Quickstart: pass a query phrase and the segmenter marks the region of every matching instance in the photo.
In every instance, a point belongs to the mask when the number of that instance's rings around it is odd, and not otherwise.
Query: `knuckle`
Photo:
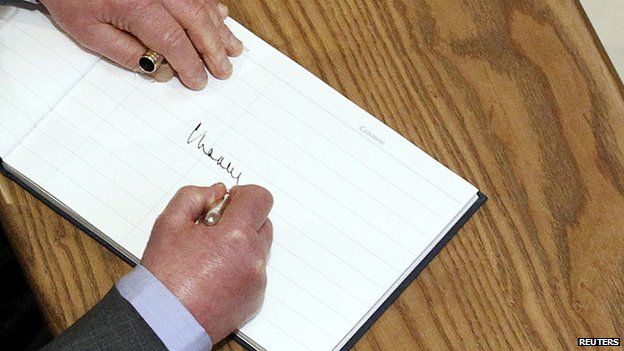
[[[242,250],[252,250],[251,239],[251,230],[252,230],[249,226],[243,225],[237,225],[232,227],[228,234],[228,239],[236,245]]]
[[[170,49],[168,50],[174,51],[181,45],[183,41],[186,37],[186,33],[181,26],[175,26],[174,28],[170,28],[162,32],[161,40],[165,48]]]
[[[182,187],[178,190],[178,194],[184,197],[190,196],[196,192],[196,188],[194,186],[190,185],[187,185]]]
[[[210,17],[210,13],[208,7],[207,8],[208,3],[204,0],[189,0],[188,3],[188,11],[191,21],[204,21]]]
[[[122,14],[130,17],[131,22],[133,22],[142,16],[147,12],[149,8],[157,4],[154,0],[129,0],[122,6],[118,9]]]
[[[239,223],[235,225],[233,229],[239,233],[243,237],[247,238],[251,238],[256,232],[256,230],[250,225],[246,223]]]
[[[229,231],[227,236],[229,241],[237,243],[246,241],[246,236],[239,229],[235,228],[233,228],[233,229]]]
[[[272,206],[274,201],[273,196],[270,191],[263,187],[258,185],[249,185],[249,191],[262,201],[264,203],[270,206]]]
[[[264,289],[266,285],[267,278],[265,261],[260,258],[252,258],[247,261],[247,265],[244,269],[245,273],[245,280],[254,286]]]

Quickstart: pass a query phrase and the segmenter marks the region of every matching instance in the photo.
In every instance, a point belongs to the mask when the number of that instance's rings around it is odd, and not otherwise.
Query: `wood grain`
[[[340,0],[248,0],[239,2],[227,1],[233,17],[478,187],[491,199],[446,247],[354,348],[360,351],[378,350],[575,349],[577,337],[624,337],[624,94],[576,0]],[[129,267],[8,180],[0,180],[4,203],[1,216],[54,332],[60,332],[94,304]],[[220,347],[225,350],[241,350],[231,342]]]

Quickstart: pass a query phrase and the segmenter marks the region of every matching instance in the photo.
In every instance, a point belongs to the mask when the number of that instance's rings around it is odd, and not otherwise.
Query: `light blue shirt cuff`
[[[211,350],[212,342],[209,336],[187,309],[183,305],[151,272],[141,265],[137,265],[134,270],[120,280],[116,285],[119,292],[138,312],[167,348],[171,351]]]

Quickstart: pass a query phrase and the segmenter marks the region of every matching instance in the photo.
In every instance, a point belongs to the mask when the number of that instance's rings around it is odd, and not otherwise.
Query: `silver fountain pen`
[[[224,196],[217,204],[210,208],[206,214],[205,219],[205,224],[209,226],[213,226],[217,224],[230,200],[230,193],[226,192]]]

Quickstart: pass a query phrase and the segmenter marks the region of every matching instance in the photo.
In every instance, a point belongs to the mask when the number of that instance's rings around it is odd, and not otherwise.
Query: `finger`
[[[173,16],[185,29],[194,46],[201,55],[207,67],[214,76],[220,79],[226,79],[231,76],[233,69],[220,36],[219,29],[215,23],[218,21],[216,11],[204,0],[187,0],[181,3],[179,0],[165,0],[163,3]]]
[[[138,63],[139,59],[146,50],[145,46],[136,38],[131,35],[116,28],[108,24],[103,23],[95,26],[90,32],[92,35],[86,34],[84,44],[87,48],[96,52],[124,67],[131,70],[136,71],[138,67]]]
[[[219,17],[223,20],[225,20],[229,15],[229,8],[218,0],[205,0],[208,5],[213,6],[218,6],[217,9]]]
[[[224,211],[221,220],[222,223],[227,226],[239,226],[243,225],[251,227],[257,231],[265,221],[272,207],[273,201],[272,195],[265,189],[259,186],[253,185],[246,185],[244,186],[237,186],[232,189],[230,193],[230,202]]]
[[[152,78],[158,82],[166,82],[172,79],[175,74],[174,70],[172,68],[167,62],[163,62],[160,66],[155,72],[151,74]]]
[[[129,27],[130,32],[139,38],[146,46],[163,55],[177,73],[183,83],[188,87],[195,90],[199,90],[205,87],[207,83],[207,76],[202,62],[198,54],[182,26],[169,13],[160,3],[152,3],[144,8],[141,13]]]
[[[222,3],[219,2],[217,5],[217,8],[219,16],[221,20],[225,20],[229,15],[229,10],[227,6]]]
[[[217,23],[222,41],[226,49],[228,56],[235,57],[240,55],[243,51],[243,44],[231,31],[223,21],[229,16],[229,10],[227,6],[221,3],[217,3],[217,10],[221,21]]]
[[[258,231],[260,242],[267,256],[272,245],[273,237],[273,226],[271,220],[267,218]]]
[[[163,212],[161,216],[190,222],[194,222],[200,218],[206,211],[211,206],[218,202],[226,194],[226,187],[221,182],[208,187],[190,186],[186,186],[178,190],[178,191],[170,201]]]
[[[218,28],[221,39],[224,46],[226,50],[227,55],[231,57],[235,57],[240,55],[243,51],[244,47],[242,42],[236,37],[234,35],[224,22],[229,15],[229,8],[225,5],[217,0],[206,0],[209,5],[215,6],[218,14],[217,22],[215,24]]]
[[[241,55],[243,51],[244,47],[242,41],[239,40],[223,22],[219,28],[219,33],[222,41],[226,49],[227,56],[234,57]]]

